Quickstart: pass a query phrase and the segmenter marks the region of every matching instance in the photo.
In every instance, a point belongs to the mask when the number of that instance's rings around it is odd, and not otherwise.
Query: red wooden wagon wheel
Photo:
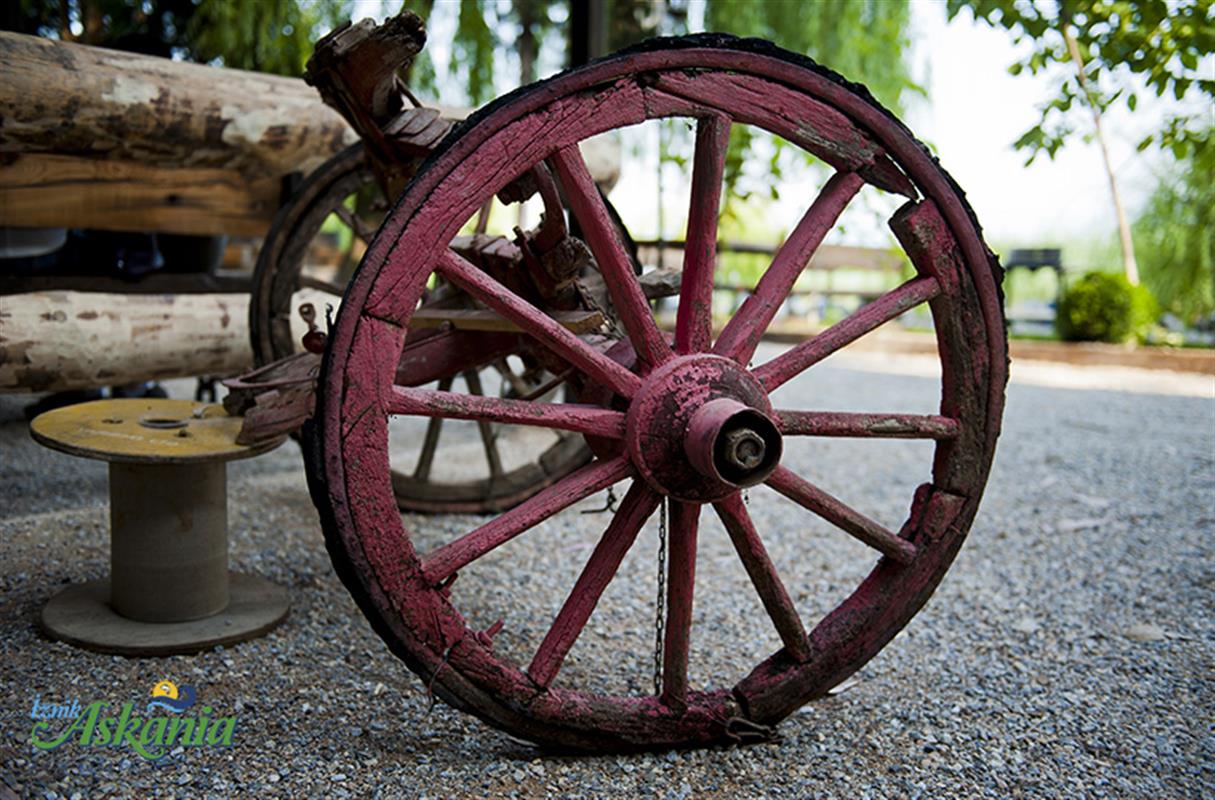
[[[313,493],[339,573],[381,636],[444,700],[524,739],[556,747],[609,751],[732,742],[781,719],[859,669],[921,608],[952,561],[974,518],[998,434],[1006,375],[1006,345],[997,266],[961,193],[923,146],[864,90],[809,61],[763,42],[701,36],[654,41],[511,94],[476,115],[418,175],[382,228],[352,283],[326,355],[309,465]],[[386,419],[401,414],[495,420],[579,432],[591,440],[597,459],[535,497],[427,553],[416,549],[393,500],[386,453]],[[486,198],[538,164],[556,175],[609,287],[629,345],[609,349],[562,329],[548,315],[447,248],[457,230]],[[697,126],[688,240],[674,341],[660,333],[576,146],[587,137],[649,119],[687,117]],[[585,379],[584,402],[544,406],[394,386],[394,364],[420,295],[432,274],[441,275],[525,330]],[[582,498],[624,479],[629,490],[528,664],[495,653],[491,632],[473,631],[453,602],[452,583],[461,569]],[[836,168],[744,305],[713,341],[710,311],[719,192],[728,130],[742,124],[766,128]],[[819,335],[752,369],[749,365],[761,336],[819,243],[864,183],[907,198],[890,223],[918,274]],[[595,694],[557,680],[562,664],[643,524],[666,501],[670,510],[670,550],[661,691],[653,696]],[[844,345],[923,302],[931,309],[943,366],[938,414],[824,413],[773,408],[769,394]],[[705,513],[719,516],[783,645],[729,688],[701,691],[686,679],[699,520]],[[764,483],[880,553],[876,566],[850,596],[811,628],[800,617],[740,496],[740,488]],[[931,481],[915,490],[902,529],[890,531],[780,464],[783,439],[801,436],[921,438],[935,442]]]
[[[251,294],[249,321],[255,359],[259,367],[302,351],[300,309],[306,304],[321,308],[339,306],[348,278],[362,252],[356,248],[371,241],[389,207],[367,158],[364,145],[357,144],[344,149],[309,175],[276,217],[260,251]],[[588,462],[591,454],[582,441],[570,434],[521,443],[488,422],[480,424],[470,443],[470,431],[444,429],[440,419],[433,419],[420,436],[397,435],[393,475],[394,490],[400,509],[422,512],[489,512],[511,507]],[[447,389],[457,379],[474,392],[492,391],[499,384],[513,394],[526,394],[545,382],[546,376],[537,371],[526,372],[502,356],[487,363],[472,358],[458,374],[449,371],[428,382]],[[456,449],[482,448],[485,465],[480,475],[465,475],[457,479],[436,473],[436,468]],[[322,243],[322,227],[334,218],[348,231],[345,248]],[[501,450],[519,451],[504,465]],[[411,447],[399,440],[418,439]]]

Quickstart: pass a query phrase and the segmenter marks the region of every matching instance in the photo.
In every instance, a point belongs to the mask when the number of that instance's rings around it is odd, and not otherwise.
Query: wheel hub
[[[760,483],[777,467],[782,451],[781,435],[771,418],[771,407],[763,386],[735,362],[719,356],[702,354],[676,357],[651,373],[632,403],[628,415],[626,442],[631,459],[642,476],[656,490],[676,499],[693,502],[708,502],[724,498],[738,489]]]

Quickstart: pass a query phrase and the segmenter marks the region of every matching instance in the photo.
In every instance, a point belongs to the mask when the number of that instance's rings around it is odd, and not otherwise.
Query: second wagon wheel
[[[352,283],[327,350],[308,458],[313,493],[337,570],[381,636],[442,699],[524,739],[555,747],[605,751],[694,745],[744,740],[828,691],[875,655],[925,603],[960,549],[985,486],[1001,419],[1006,373],[1006,344],[997,266],[960,191],[921,144],[862,89],[803,58],[758,41],[699,36],[654,41],[508,95],[484,110],[417,176],[378,234]],[[387,420],[396,414],[495,420],[580,432],[594,445],[596,460],[531,499],[462,535],[420,539],[404,525],[395,505],[387,462]],[[611,346],[569,333],[545,313],[448,248],[448,242],[487,197],[538,164],[557,176],[609,288],[630,346]],[[665,117],[683,118],[696,128],[686,253],[673,341],[661,332],[590,180],[578,143],[606,131]],[[522,328],[580,374],[588,388],[577,403],[542,405],[394,386],[394,364],[422,292],[433,274],[441,275]],[[716,223],[728,132],[740,124],[758,127],[801,147],[835,169],[741,308],[714,340],[711,313]],[[854,195],[866,186],[905,200],[890,220],[916,275],[821,333],[752,368],[759,340],[817,247]],[[936,413],[900,413],[896,397],[885,414],[781,408],[771,395],[830,354],[921,303],[929,306],[942,364]],[[575,558],[584,563],[554,617],[535,621],[541,634],[523,651],[518,627],[470,623],[467,584],[456,579],[491,554],[496,564],[511,556],[511,541],[540,525],[574,528],[564,508],[622,480],[628,489],[594,547]],[[669,551],[659,689],[612,692],[566,660],[645,524],[662,507],[669,509]],[[688,679],[693,606],[712,602],[711,585],[693,598],[699,526],[712,516],[720,519],[767,615],[751,624],[775,629],[781,645],[722,686],[701,686]],[[923,438],[934,452],[923,468],[929,480],[907,495],[905,522],[887,528],[782,463],[782,450],[794,437]],[[804,619],[764,541],[787,531],[754,525],[742,490],[761,483],[868,547],[876,563],[850,594],[820,619]],[[522,597],[493,596],[506,615]]]
[[[389,208],[360,143],[344,149],[308,176],[277,216],[261,248],[254,277],[249,316],[255,360],[260,366],[302,351],[301,336],[308,330],[299,310],[308,303],[323,316],[327,307],[337,308],[349,277]],[[420,430],[404,427],[394,436],[394,490],[401,509],[424,512],[486,512],[511,507],[587,462],[591,455],[582,441],[571,435],[541,437],[488,424],[444,425],[433,419]],[[517,396],[542,387],[548,377],[538,370],[526,370],[517,358],[502,358],[438,379],[440,389],[459,382],[473,392],[501,392]],[[454,453],[471,450],[483,451],[483,468],[473,475],[466,467],[461,474],[445,466]]]

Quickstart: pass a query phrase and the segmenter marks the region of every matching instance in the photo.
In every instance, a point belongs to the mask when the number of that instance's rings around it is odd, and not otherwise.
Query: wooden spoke
[[[657,325],[648,302],[633,269],[633,264],[618,235],[610,214],[586,166],[577,144],[559,150],[552,156],[551,161],[562,182],[569,205],[580,225],[607,285],[614,306],[632,342],[639,360],[650,367],[657,366],[672,356],[670,347]]]
[[[782,466],[769,477],[766,483],[776,491],[826,520],[850,535],[898,562],[908,564],[915,558],[916,546],[894,533]]]
[[[495,434],[490,421],[485,419],[478,419],[477,422],[490,473],[491,480],[499,478],[503,473],[500,456],[497,447]],[[462,374],[472,396],[484,397],[479,374],[476,370],[469,370]]]
[[[442,417],[435,417],[429,421],[425,435],[421,452],[413,476],[416,480],[423,481],[428,480],[432,468],[434,455],[437,447],[443,421]],[[438,383],[439,393],[446,393],[451,387],[453,380],[449,378],[445,378]]]
[[[523,395],[519,399],[527,401],[533,401],[543,397],[554,391],[570,379],[574,372],[572,367],[553,377],[548,381]]]
[[[482,420],[478,422],[478,426],[490,473],[491,480],[495,480],[503,476],[503,470],[500,455],[497,448],[496,434],[490,422]]]
[[[810,339],[801,343],[754,370],[754,374],[771,392],[816,363],[862,336],[919,304],[931,299],[940,293],[940,285],[934,277],[922,276],[908,281]]]
[[[336,206],[334,212],[349,229],[361,240],[367,245],[371,242],[376,232],[374,228],[367,227],[365,223],[358,218],[356,214],[343,203]]]
[[[788,435],[834,437],[954,440],[959,434],[959,424],[956,419],[938,415],[883,413],[860,413],[777,410],[777,421],[782,433]]]
[[[865,182],[857,173],[846,172],[833,175],[787,240],[782,245],[756,287],[721,333],[714,347],[714,352],[745,365],[749,362],[761,338],[811,258],[848,204]]]
[[[747,573],[778,633],[787,652],[797,661],[806,661],[810,656],[810,646],[806,631],[792,601],[779,576],[752,522],[740,495],[736,494],[714,504],[714,508],[726,529]]]
[[[437,549],[422,559],[422,570],[427,580],[434,584],[440,583],[463,567],[569,506],[634,474],[634,469],[624,457],[603,461],[594,461],[457,540]]]
[[[346,287],[306,274],[300,274],[297,283],[297,288],[302,289],[306,288],[315,290],[330,294],[340,298],[344,293]]]
[[[711,345],[713,285],[716,257],[716,245],[721,189],[730,129],[730,119],[720,116],[700,118],[697,130],[682,278],[675,334],[675,350],[681,354],[707,351]]]
[[[540,310],[449,249],[440,259],[437,268],[443,276],[506,318],[512,321],[539,342],[581,369],[587,376],[626,397],[632,397],[640,387],[640,378],[619,364],[588,345]]]
[[[625,427],[625,413],[590,405],[535,402],[398,386],[392,387],[385,401],[388,413],[505,423],[572,431],[589,435],[615,439],[623,438]]]
[[[633,483],[603,536],[596,547],[531,662],[527,672],[537,684],[546,688],[556,675],[569,651],[577,639],[607,586],[616,573],[624,557],[636,538],[642,526],[659,504],[659,496],[642,481],[638,480]]]
[[[477,214],[475,225],[475,234],[483,235],[487,232],[488,223],[493,203],[493,198],[491,197],[482,205]]]
[[[671,708],[685,708],[688,686],[688,666],[690,635],[692,621],[698,526],[700,505],[673,501],[670,506],[671,518],[667,583],[667,612],[663,650],[662,703]]]
[[[504,358],[493,361],[493,366],[502,378],[509,384],[511,389],[515,394],[515,399],[523,399],[531,390],[529,384],[524,380],[522,376],[517,375],[506,360]]]

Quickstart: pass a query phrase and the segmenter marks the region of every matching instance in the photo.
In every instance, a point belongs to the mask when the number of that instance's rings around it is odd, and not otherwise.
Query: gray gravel
[[[287,623],[263,639],[191,657],[137,660],[88,654],[40,637],[33,622],[48,597],[66,583],[99,577],[107,572],[105,466],[46,451],[27,439],[20,398],[0,397],[0,795],[47,797],[401,796],[912,797],[1200,797],[1215,793],[1211,538],[1215,525],[1215,406],[1210,393],[1196,397],[1050,388],[1013,383],[994,475],[970,540],[929,606],[838,694],[810,706],[780,725],[780,742],[744,748],[620,757],[552,758],[428,699],[424,686],[375,637],[329,567],[294,445],[230,468],[232,563],[290,587],[294,605]],[[139,701],[162,678],[195,685],[203,702],[240,720],[232,749],[189,749],[153,765],[123,749],[36,751],[29,745],[33,697]],[[602,505],[602,495],[532,531],[461,577],[454,598],[471,619],[486,626],[503,617],[497,648],[526,660],[573,580],[607,517],[575,513]],[[692,680],[703,686],[729,685],[774,647],[776,640],[716,520],[701,529]],[[576,648],[560,680],[616,691],[642,691],[651,681],[655,537],[652,525],[630,555]],[[748,496],[752,513],[805,618],[811,622],[851,590],[873,561],[868,551],[762,488]],[[785,462],[888,525],[902,520],[912,488],[926,478],[931,450],[921,443],[819,441],[796,443]],[[784,405],[832,409],[925,411],[935,403],[936,385],[930,378],[853,369],[845,355],[785,388]],[[409,518],[421,542],[438,543],[475,524],[475,517]]]

